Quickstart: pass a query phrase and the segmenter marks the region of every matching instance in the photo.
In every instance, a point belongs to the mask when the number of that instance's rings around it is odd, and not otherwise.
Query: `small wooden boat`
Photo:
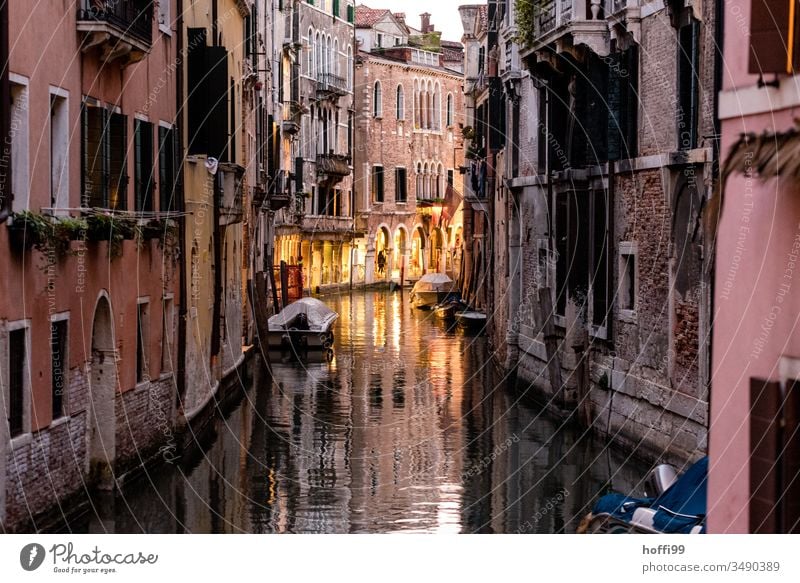
[[[327,350],[332,348],[335,340],[332,328],[339,315],[322,302],[314,298],[303,298],[286,307],[283,311],[269,319],[268,347],[272,350],[285,350],[295,352],[302,352],[310,350]]]
[[[465,311],[467,307],[465,303],[459,299],[452,298],[444,301],[444,302],[435,306],[434,311],[435,316],[439,319],[449,321],[455,319],[457,313]]]
[[[488,318],[486,314],[476,311],[469,310],[454,314],[459,327],[465,330],[478,332],[482,330],[486,325]]]
[[[440,273],[425,274],[413,287],[410,297],[413,306],[419,309],[431,309],[438,304],[442,303],[450,296],[457,292],[455,283],[451,278],[444,274]]]

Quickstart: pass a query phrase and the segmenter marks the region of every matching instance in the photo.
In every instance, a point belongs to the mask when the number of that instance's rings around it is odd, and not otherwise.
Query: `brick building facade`
[[[456,279],[461,276],[463,232],[462,209],[463,176],[460,170],[464,159],[462,131],[464,104],[460,72],[447,68],[437,39],[428,46],[424,46],[419,35],[388,10],[374,10],[359,5],[356,12],[356,24],[360,47],[374,47],[359,52],[355,67],[356,124],[355,179],[356,229],[361,235],[354,248],[354,282],[369,284],[381,281],[413,280],[428,272],[443,272]],[[437,35],[429,21],[423,21],[424,35]],[[389,48],[380,48],[384,37],[396,39]]]
[[[598,4],[552,1],[539,13],[527,45],[519,46],[514,2],[488,2],[499,36],[497,50],[499,74],[503,82],[507,124],[506,141],[497,164],[497,173],[506,176],[492,194],[497,213],[495,235],[497,262],[507,256],[509,265],[495,271],[494,339],[507,363],[540,399],[564,413],[576,412],[584,422],[645,455],[683,461],[701,456],[707,449],[710,309],[709,282],[702,215],[714,186],[714,5],[707,3],[617,0]]]

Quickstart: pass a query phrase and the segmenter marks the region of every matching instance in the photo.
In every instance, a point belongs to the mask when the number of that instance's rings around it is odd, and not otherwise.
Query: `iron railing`
[[[78,21],[89,21],[104,22],[117,28],[124,34],[131,35],[148,44],[152,42],[153,1],[149,0],[84,0],[78,9]]]

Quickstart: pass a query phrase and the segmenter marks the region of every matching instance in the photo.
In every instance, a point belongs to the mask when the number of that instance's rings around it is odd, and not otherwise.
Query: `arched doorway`
[[[412,245],[410,265],[410,274],[414,277],[420,277],[425,271],[425,237],[421,227],[417,226],[414,230],[412,240]]]
[[[376,280],[385,279],[389,277],[391,268],[391,240],[389,232],[385,227],[380,227],[377,232],[375,242],[375,276]]]
[[[400,271],[407,269],[407,265],[405,263],[405,256],[407,248],[407,237],[405,228],[401,226],[395,231],[394,244],[394,250],[393,259],[394,271],[393,276],[400,278]]]
[[[434,228],[431,234],[431,252],[430,271],[435,272],[443,272],[445,271],[443,251],[444,249],[444,234],[440,228]]]
[[[90,479],[99,489],[112,489],[114,484],[113,467],[115,456],[115,398],[117,386],[117,372],[114,341],[112,311],[107,297],[102,296],[97,303],[92,328],[92,340],[90,386],[89,451]]]

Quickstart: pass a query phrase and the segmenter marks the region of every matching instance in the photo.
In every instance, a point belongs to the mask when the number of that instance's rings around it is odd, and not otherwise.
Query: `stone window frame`
[[[25,358],[23,376],[24,381],[23,398],[22,432],[10,438],[9,449],[13,450],[29,443],[32,439],[32,418],[31,414],[32,404],[31,359],[31,330],[32,322],[30,318],[13,321],[9,321],[0,331],[0,356],[3,360],[3,365],[0,369],[0,375],[2,375],[2,389],[3,409],[7,418],[10,405],[10,389],[9,368],[6,361],[9,357],[10,345],[10,333],[21,330],[25,330]],[[7,423],[5,416],[1,422]]]
[[[373,86],[373,99],[372,116],[377,119],[381,119],[383,115],[383,101],[382,84],[380,80],[376,80]]]
[[[136,374],[135,385],[137,389],[148,385],[151,381],[150,369],[152,364],[149,357],[149,351],[151,335],[150,334],[150,315],[151,302],[149,296],[137,297],[136,331],[137,335],[136,340]],[[139,358],[139,345],[140,339],[143,362],[143,367],[141,371],[139,369],[140,365]],[[142,306],[145,306],[142,330],[139,329]],[[141,332],[141,339],[139,335]]]
[[[70,342],[69,342],[71,327],[71,315],[70,311],[63,311],[51,315],[49,319],[51,339],[50,337],[51,356],[50,360],[51,364],[51,380],[52,378],[52,324],[56,322],[66,322],[67,330],[67,335],[64,360],[64,375],[65,383],[64,392],[62,396],[62,415],[57,418],[53,418],[51,422],[51,426],[69,418],[69,372]]]

